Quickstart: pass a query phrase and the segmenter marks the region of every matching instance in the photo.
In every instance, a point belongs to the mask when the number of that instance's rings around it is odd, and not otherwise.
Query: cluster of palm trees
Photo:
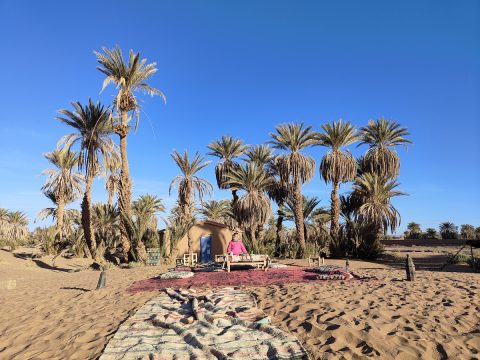
[[[411,222],[407,225],[407,229],[404,234],[405,238],[412,239],[462,239],[471,240],[476,239],[480,240],[480,227],[476,227],[472,225],[468,224],[464,224],[460,226],[460,231],[454,223],[446,221],[447,222],[442,222],[439,226],[438,232],[433,228],[428,228],[422,231],[420,224],[415,222]]]
[[[0,208],[0,246],[7,246],[13,249],[17,246],[22,244],[28,240],[29,236],[28,224],[29,224],[28,218],[24,212],[18,211],[10,211],[4,208]]]
[[[151,227],[151,221],[145,220],[143,215],[132,213],[131,184],[127,152],[127,136],[131,129],[130,122],[134,119],[136,129],[138,125],[140,107],[136,94],[140,92],[153,96],[158,94],[165,102],[165,96],[161,91],[150,86],[147,81],[157,71],[155,63],[147,63],[147,59],[140,59],[139,53],[130,52],[126,62],[121,50],[118,46],[112,49],[103,48],[101,52],[95,52],[99,66],[96,68],[106,76],[102,87],[102,91],[112,82],[118,91],[111,107],[89,99],[87,104],[83,105],[77,101],[72,103],[72,109],[63,109],[59,111],[58,120],[70,127],[72,132],[62,138],[54,151],[45,155],[54,168],[43,171],[48,178],[42,189],[55,205],[55,210],[50,214],[56,218],[55,243],[59,246],[66,240],[65,206],[83,195],[81,206],[81,224],[89,255],[100,262],[103,258],[104,242],[96,237],[99,229],[95,229],[91,195],[92,185],[96,176],[106,176],[106,186],[109,196],[107,207],[112,207],[114,194],[118,192],[118,225],[120,230],[119,239],[121,244],[122,260],[127,261],[132,258],[144,261],[146,257],[145,245],[138,236]],[[119,137],[119,146],[111,139],[114,134]]]
[[[320,132],[313,131],[312,127],[294,123],[277,126],[266,144],[249,146],[230,136],[225,136],[208,144],[209,155],[218,159],[215,172],[218,187],[232,192],[232,201],[204,202],[204,197],[212,192],[212,186],[197,174],[210,163],[198,153],[191,157],[186,153],[173,152],[172,157],[182,173],[171,182],[170,191],[177,188],[178,200],[167,221],[170,232],[176,240],[195,221],[197,198],[202,206],[201,212],[228,224],[244,229],[254,251],[264,239],[264,227],[272,218],[272,200],[277,204],[275,252],[279,256],[286,242],[283,220],[292,220],[295,224],[294,239],[288,242],[290,247],[295,246],[295,256],[302,258],[306,253],[306,240],[329,236],[330,250],[337,255],[348,254],[370,256],[376,253],[381,235],[397,227],[400,218],[390,199],[403,193],[396,190],[400,164],[396,146],[410,143],[407,130],[394,121],[380,118],[357,130],[352,124],[341,120],[322,125]],[[54,206],[41,212],[41,217],[52,216],[56,219],[53,248],[58,249],[77,235],[85,240],[86,248],[81,251],[98,261],[102,261],[106,250],[119,245],[121,261],[146,261],[145,242],[157,237],[155,214],[164,208],[159,198],[140,198],[133,203],[127,149],[127,139],[133,119],[136,130],[139,120],[140,106],[137,97],[138,92],[166,99],[162,92],[148,84],[149,78],[157,71],[155,63],[149,63],[131,50],[127,62],[118,46],[112,49],[103,48],[101,52],[95,52],[99,65],[97,69],[105,75],[102,91],[110,84],[116,85],[117,93],[112,104],[107,106],[89,99],[87,103],[73,102],[70,109],[60,109],[57,119],[71,129],[71,133],[61,138],[56,149],[45,156],[53,167],[43,172],[48,177],[42,189]],[[303,197],[302,186],[315,176],[316,160],[305,153],[306,148],[320,145],[329,149],[320,160],[320,176],[328,183],[332,183],[330,210],[318,207],[319,199]],[[93,180],[103,175],[108,196],[108,204],[92,204],[91,195]],[[346,148],[355,143],[368,146],[366,153],[357,160]],[[339,196],[340,185],[353,182],[352,191],[347,195]],[[65,206],[82,197],[80,213]],[[118,146],[113,139],[114,135],[119,136]],[[144,208],[134,207],[139,201]],[[112,204],[117,193],[117,203]],[[193,239],[189,238],[190,250]]]
[[[330,238],[330,252],[342,257],[347,254],[371,257],[378,255],[380,248],[379,238],[389,230],[394,231],[400,220],[399,212],[391,204],[391,198],[404,194],[397,190],[400,162],[395,146],[411,143],[406,137],[409,132],[394,121],[381,118],[369,121],[368,125],[357,130],[351,123],[340,120],[321,126],[322,132],[313,131],[311,126],[306,126],[302,123],[280,124],[270,135],[271,139],[265,144],[249,146],[239,139],[226,135],[208,144],[209,155],[219,159],[214,169],[218,188],[232,191],[232,200],[203,202],[203,196],[211,191],[211,184],[195,175],[210,162],[197,153],[190,162],[187,151],[182,155],[175,151],[172,156],[182,173],[171,184],[179,186],[177,206],[184,219],[191,219],[195,206],[195,192],[202,206],[200,213],[214,220],[243,228],[254,251],[258,250],[263,227],[269,222],[272,212],[271,199],[277,204],[275,254],[280,256],[285,244],[283,220],[292,220],[295,224],[295,235],[296,257],[305,257],[308,226],[315,223],[314,240],[328,234]],[[319,199],[303,197],[302,186],[315,176],[315,159],[304,153],[306,149],[315,146],[323,146],[330,150],[320,159],[320,175],[325,182],[332,184],[330,211],[318,207]],[[345,147],[357,143],[368,146],[366,153],[357,160]],[[339,196],[339,185],[353,181],[352,191],[348,195]]]

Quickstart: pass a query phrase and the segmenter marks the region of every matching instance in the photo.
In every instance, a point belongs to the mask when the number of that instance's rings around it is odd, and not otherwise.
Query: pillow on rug
[[[193,272],[189,271],[170,271],[159,275],[160,279],[182,279],[191,277],[195,274]]]
[[[353,275],[349,271],[347,268],[333,265],[323,265],[309,269],[306,269],[306,271],[317,273],[319,274],[317,279],[324,280],[330,280],[328,279],[337,280],[346,280],[353,279]]]

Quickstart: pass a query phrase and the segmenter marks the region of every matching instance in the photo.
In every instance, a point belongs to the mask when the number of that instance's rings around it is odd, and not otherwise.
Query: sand
[[[350,261],[350,267],[359,274],[373,278],[367,281],[328,281],[319,283],[274,285],[249,288],[257,299],[259,307],[271,316],[273,325],[290,332],[300,339],[313,359],[355,359],[366,358],[393,359],[480,359],[480,274],[468,273],[466,265],[449,267],[456,272],[417,271],[417,281],[413,283],[403,281],[404,272],[391,266],[401,266],[401,261],[384,264]],[[98,358],[108,341],[123,322],[137,309],[158,293],[151,292],[130,293],[126,291],[135,281],[144,279],[164,271],[165,267],[152,267],[108,270],[106,289],[94,291],[100,272],[88,270],[74,273],[50,269],[51,258],[42,259],[37,263],[16,258],[9,253],[0,250],[0,280],[16,280],[16,287],[10,290],[0,289],[0,359],[93,359]],[[437,254],[428,251],[411,253],[420,264],[431,264],[430,258],[438,262],[444,261]],[[86,260],[78,259],[69,260],[61,259],[55,263],[65,269],[86,265]],[[286,261],[301,265],[306,263]],[[331,260],[331,264],[342,264]]]

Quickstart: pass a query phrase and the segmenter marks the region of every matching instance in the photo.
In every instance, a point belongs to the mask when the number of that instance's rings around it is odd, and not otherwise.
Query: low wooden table
[[[262,255],[262,259],[256,259],[254,254],[253,258],[249,255],[215,255],[215,262],[226,262],[226,269],[229,273],[231,269],[231,265],[254,265],[258,267],[256,268],[261,268],[262,270],[267,271],[269,264],[270,260],[268,255]],[[255,255],[258,256],[260,255]]]

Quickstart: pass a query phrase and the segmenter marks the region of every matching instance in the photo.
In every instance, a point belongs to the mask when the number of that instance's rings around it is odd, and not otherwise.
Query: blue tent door
[[[211,250],[212,235],[209,236],[202,236],[200,239],[200,262],[205,263],[212,261]]]

